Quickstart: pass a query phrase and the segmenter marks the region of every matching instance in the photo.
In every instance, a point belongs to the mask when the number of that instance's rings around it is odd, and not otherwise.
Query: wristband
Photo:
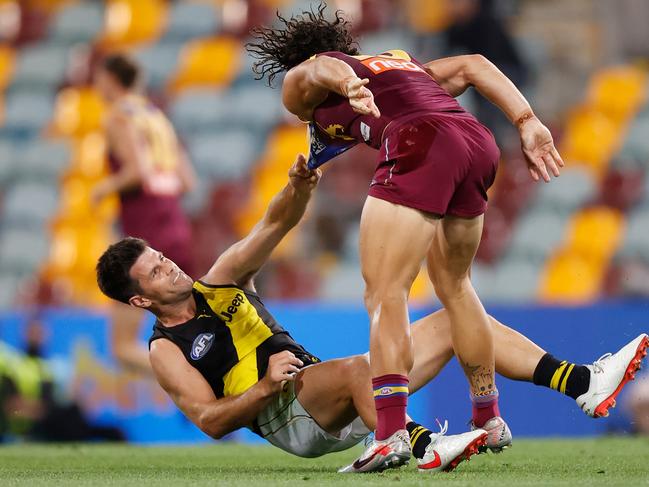
[[[536,117],[535,116],[531,109],[526,111],[520,116],[515,120],[514,124],[518,130],[519,129],[520,129],[523,124],[532,119]]]

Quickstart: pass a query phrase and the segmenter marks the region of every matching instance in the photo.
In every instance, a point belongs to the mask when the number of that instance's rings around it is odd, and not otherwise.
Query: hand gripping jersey
[[[193,287],[193,295],[197,305],[195,317],[185,323],[171,327],[166,327],[156,321],[149,343],[164,337],[178,346],[189,364],[199,371],[209,384],[217,398],[242,394],[265,376],[270,355],[287,350],[295,354],[306,366],[319,362],[318,358],[309,353],[290,336],[276,321],[267,310],[257,294],[232,285],[208,285],[196,280]]]

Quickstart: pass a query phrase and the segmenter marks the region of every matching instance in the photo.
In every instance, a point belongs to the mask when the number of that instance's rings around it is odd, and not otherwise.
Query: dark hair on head
[[[118,242],[109,246],[99,259],[96,268],[97,282],[100,289],[105,295],[115,300],[128,304],[130,298],[142,291],[141,290],[137,281],[130,276],[130,269],[136,261],[145,250],[148,245],[146,241],[138,238],[126,237]]]
[[[349,22],[343,18],[341,9],[335,12],[335,19],[330,21],[325,18],[326,3],[321,1],[316,11],[305,11],[287,20],[277,12],[277,17],[283,26],[278,29],[260,27],[251,30],[252,38],[259,42],[250,42],[246,44],[247,51],[258,61],[253,64],[253,71],[256,75],[255,79],[262,79],[267,76],[269,87],[277,74],[286,71],[308,59],[318,53],[330,51],[337,51],[350,55],[355,55],[359,53],[357,44],[351,35]]]
[[[122,54],[113,54],[104,58],[101,64],[102,68],[112,75],[123,88],[129,89],[134,87],[139,80],[140,73],[140,69],[137,63],[132,59],[126,55]]]

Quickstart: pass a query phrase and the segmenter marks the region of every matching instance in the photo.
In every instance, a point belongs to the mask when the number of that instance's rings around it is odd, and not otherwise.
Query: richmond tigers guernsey
[[[193,295],[197,304],[195,317],[185,323],[168,328],[156,321],[149,344],[157,339],[166,338],[178,346],[187,360],[208,382],[217,398],[242,394],[265,375],[270,355],[287,350],[295,354],[306,366],[319,362],[318,358],[310,354],[281,327],[267,310],[257,294],[232,285],[208,285],[197,280],[193,287]]]

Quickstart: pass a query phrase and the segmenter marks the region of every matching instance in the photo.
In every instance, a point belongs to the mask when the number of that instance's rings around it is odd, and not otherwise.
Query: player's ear
[[[143,308],[145,309],[150,307],[152,303],[153,302],[149,299],[140,295],[133,295],[129,300],[129,304],[136,307]]]

